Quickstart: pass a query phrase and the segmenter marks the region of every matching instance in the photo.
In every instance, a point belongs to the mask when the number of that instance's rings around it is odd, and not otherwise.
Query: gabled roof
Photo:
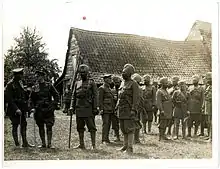
[[[90,66],[93,76],[97,82],[99,79],[99,75],[103,73],[120,74],[125,63],[129,63],[133,64],[138,74],[143,75],[147,73],[153,75],[162,76],[166,76],[170,77],[174,75],[180,76],[187,80],[194,74],[203,74],[206,72],[211,70],[210,61],[207,57],[207,53],[204,47],[202,42],[198,41],[174,41],[162,39],[143,36],[119,33],[100,32],[84,30],[76,28],[71,28],[71,34],[75,37],[80,50],[81,55],[86,63]]]

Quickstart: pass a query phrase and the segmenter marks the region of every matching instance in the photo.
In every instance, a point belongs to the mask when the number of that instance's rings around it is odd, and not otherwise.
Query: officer
[[[8,82],[8,83],[5,88],[5,99],[8,104],[8,115],[12,123],[12,134],[15,144],[16,147],[20,146],[20,144],[18,140],[18,131],[17,131],[19,124],[21,129],[22,143],[23,141],[22,147],[32,147],[33,145],[28,144],[27,137],[26,139],[26,134],[27,126],[26,117],[28,110],[28,103],[27,105],[28,98],[27,94],[24,89],[22,81],[23,77],[23,68],[17,68],[12,71],[14,76],[14,78]]]
[[[159,131],[159,141],[162,140],[168,140],[168,139],[165,135],[165,131],[168,126],[168,122],[172,119],[172,100],[170,95],[167,90],[168,80],[168,78],[164,77],[163,76],[160,80],[161,88],[159,89],[158,90],[156,94],[156,100],[157,106],[159,110],[159,127],[158,125]]]
[[[121,86],[121,82],[122,82],[121,78],[117,76],[113,76],[112,79],[113,80],[114,88],[113,87],[112,92],[114,96],[114,106],[116,106],[119,96],[119,87]],[[112,128],[114,131],[116,139],[115,140],[116,142],[120,141],[119,128],[119,121],[117,111],[114,111],[114,114],[112,120]]]
[[[138,106],[138,94],[139,88],[137,82],[131,79],[131,75],[134,74],[135,69],[134,69],[133,65],[129,64],[127,64],[123,66],[122,76],[124,80],[120,88],[119,95],[119,99],[116,108],[118,108],[119,112],[120,127],[124,137],[123,147],[118,150],[126,152],[128,153],[132,153],[133,151],[133,145],[135,126],[135,116],[137,112]]]
[[[207,86],[204,94],[205,97],[203,107],[204,114],[207,116],[208,134],[208,138],[207,138],[210,143],[212,140],[212,73],[210,72],[209,71],[206,75],[205,79],[206,81]]]
[[[142,122],[144,130],[145,134],[146,132],[146,124],[148,121],[148,133],[151,133],[151,130],[153,118],[153,112],[155,111],[156,105],[156,88],[150,84],[150,76],[146,74],[143,78],[144,78],[144,84],[145,84],[143,92],[144,103],[145,109],[147,113],[147,117],[143,118],[142,117]]]
[[[140,137],[139,139],[140,132],[140,128],[141,130],[142,126],[140,122],[140,118],[141,114],[145,114],[146,112],[144,108],[143,95],[143,91],[141,87],[140,86],[141,80],[142,82],[142,77],[138,74],[136,73],[134,74],[132,79],[138,83],[139,87],[139,93],[138,108],[135,119],[135,123],[136,125],[134,135],[134,143],[136,144],[140,143]]]
[[[97,87],[93,79],[88,78],[89,72],[89,68],[87,65],[83,64],[81,65],[80,65],[78,70],[80,74],[81,78],[81,80],[76,82],[73,91],[71,102],[70,111],[71,113],[75,112],[76,114],[76,118],[77,130],[79,134],[79,140],[80,144],[76,147],[75,148],[85,149],[84,138],[85,124],[86,124],[91,135],[92,147],[92,149],[96,150],[96,131],[97,131],[95,123],[95,114],[96,116],[98,112],[97,109],[97,100],[98,102],[97,93]]]
[[[168,93],[172,96],[175,91],[179,89],[178,85],[179,77],[175,76],[172,77],[171,87],[168,89]],[[168,121],[168,128],[167,135],[171,135],[171,132],[172,126],[174,123],[174,119],[172,116],[172,119]],[[174,127],[174,129],[173,132],[175,129]]]
[[[34,116],[36,123],[39,128],[39,133],[42,143],[42,145],[38,147],[41,148],[46,148],[45,134],[45,130],[44,126],[46,125],[47,139],[47,148],[55,148],[51,145],[52,135],[52,128],[54,124],[55,120],[54,112],[57,107],[59,99],[58,93],[54,87],[51,83],[45,81],[46,77],[45,78],[45,73],[42,71],[36,71],[35,74],[37,79],[37,83],[36,85],[32,87],[32,90],[31,97],[33,105],[33,109],[30,111],[34,113]],[[52,99],[53,96],[53,101]]]
[[[182,128],[182,135],[183,139],[185,139],[186,127],[186,120],[188,117],[190,113],[189,110],[189,104],[190,96],[188,92],[187,93],[187,89],[185,81],[179,81],[178,83],[179,89],[174,91],[173,96],[172,94],[172,99],[174,107],[173,111],[174,123],[174,135],[175,133],[174,139],[178,139],[179,130],[180,122],[181,120]]]
[[[191,129],[193,126],[193,121],[195,125],[194,133],[194,136],[198,136],[197,135],[198,128],[201,122],[201,115],[202,107],[204,99],[204,89],[198,84],[199,80],[199,76],[198,75],[194,75],[192,78],[193,82],[193,86],[190,88],[189,89],[191,99],[190,100],[190,110],[189,108],[190,113],[190,117],[188,121],[188,137],[191,137]]]
[[[109,133],[112,119],[114,114],[115,105],[114,100],[114,96],[110,88],[110,84],[112,83],[111,75],[109,74],[103,75],[104,83],[103,85],[99,87],[98,92],[99,107],[100,113],[101,114],[103,123],[102,128],[102,143],[105,144],[110,143],[109,137]]]

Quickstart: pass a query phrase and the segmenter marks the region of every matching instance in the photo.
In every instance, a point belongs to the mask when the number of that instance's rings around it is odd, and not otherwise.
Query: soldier
[[[190,88],[189,89],[191,99],[190,100],[190,110],[189,108],[190,113],[190,117],[188,121],[188,137],[191,137],[191,129],[193,126],[193,121],[195,125],[194,133],[194,136],[198,136],[197,135],[198,128],[201,122],[201,112],[204,99],[204,91],[202,87],[198,85],[199,80],[199,76],[197,75],[195,75],[192,77],[193,81],[193,86]]]
[[[142,114],[146,114],[146,112],[144,108],[143,95],[143,91],[141,87],[140,86],[141,80],[142,82],[142,78],[139,74],[135,73],[133,76],[133,80],[137,82],[139,86],[139,94],[138,107],[135,118],[135,123],[136,125],[134,135],[134,143],[136,144],[140,143],[140,130],[142,127],[141,123],[140,122],[140,115]]]
[[[147,115],[146,119],[144,118],[142,118],[142,122],[145,134],[146,132],[146,122],[148,122],[148,132],[150,135],[151,131],[152,124],[153,118],[153,112],[155,111],[156,105],[155,107],[156,103],[156,88],[150,84],[150,76],[148,75],[144,75],[144,81],[145,87],[143,93],[144,103],[145,109],[147,113]]]
[[[110,88],[110,85],[112,81],[111,76],[110,74],[103,75],[104,83],[103,85],[99,87],[98,94],[99,105],[100,115],[101,113],[103,123],[102,128],[102,143],[105,144],[110,143],[109,137],[109,133],[112,119],[114,114],[115,105],[114,100],[114,96]]]
[[[85,124],[86,124],[91,135],[92,147],[93,150],[97,149],[96,148],[96,131],[97,131],[95,123],[95,115],[97,115],[97,87],[93,79],[88,78],[89,72],[89,68],[87,65],[83,64],[79,66],[79,71],[81,78],[81,80],[76,82],[74,87],[72,96],[71,101],[70,111],[71,113],[75,112],[76,114],[76,118],[77,130],[79,134],[79,138],[80,144],[74,148],[86,149],[85,148],[84,142],[84,138]]]
[[[162,138],[162,140],[168,140],[168,139],[165,135],[165,131],[167,126],[168,128],[168,123],[172,118],[172,100],[170,95],[167,90],[168,80],[168,78],[164,77],[163,76],[160,80],[161,88],[159,89],[158,90],[156,94],[156,100],[157,106],[159,110],[159,127],[158,125],[159,131],[159,142]]]
[[[183,139],[185,139],[186,125],[186,120],[188,117],[190,113],[189,110],[189,104],[190,96],[188,92],[187,93],[186,85],[185,81],[179,81],[179,83],[178,84],[180,89],[174,91],[172,98],[173,103],[174,107],[173,111],[174,123],[174,135],[175,133],[174,139],[178,139],[179,129],[180,122],[181,120],[182,128],[182,135]]]
[[[172,87],[168,89],[168,93],[172,96],[175,91],[179,89],[178,85],[179,77],[175,76],[173,78],[172,76],[172,81],[171,85]],[[174,119],[172,116],[172,118],[168,123],[168,128],[167,135],[171,135],[171,132],[172,126],[174,123]],[[174,129],[173,132],[175,129],[174,127]]]
[[[120,127],[124,137],[123,147],[118,150],[126,152],[128,153],[132,153],[133,151],[133,145],[135,126],[135,116],[137,112],[138,104],[138,94],[139,88],[137,82],[136,82],[131,79],[131,75],[134,74],[134,68],[131,64],[127,64],[123,66],[122,76],[124,80],[120,88],[119,97],[119,99],[116,108],[118,108],[119,112]]]
[[[114,101],[115,105],[113,106],[116,106],[119,96],[118,97],[119,93],[119,88],[121,84],[122,81],[121,81],[120,77],[116,76],[115,75],[112,79],[114,84],[114,88],[113,88],[112,92],[114,96]],[[117,142],[120,141],[119,128],[119,121],[117,111],[114,111],[114,113],[112,119],[112,129],[114,130],[116,139],[115,141]]]
[[[158,109],[156,105],[155,106],[153,111],[154,115],[154,121],[157,125],[157,115]],[[156,93],[158,89],[158,82],[157,81],[153,81],[153,86],[155,87]],[[155,98],[156,98],[156,97],[155,96]]]
[[[71,100],[71,96],[72,92],[70,88],[70,84],[68,84],[64,94],[64,108],[63,113],[67,113],[67,115],[69,115],[69,111]]]
[[[23,141],[22,147],[32,147],[33,145],[28,144],[28,142],[26,136],[27,124],[26,117],[28,110],[28,105],[27,103],[28,99],[27,94],[24,89],[22,81],[23,77],[23,68],[18,68],[13,70],[13,72],[14,78],[7,83],[5,90],[5,94],[6,98],[5,99],[8,104],[7,110],[8,114],[9,117],[12,123],[12,134],[15,144],[16,147],[20,146],[20,144],[18,140],[18,131],[17,131],[19,124],[21,129],[22,143]]]
[[[204,102],[202,109],[203,109],[205,115],[207,115],[207,119],[208,131],[208,138],[207,138],[211,143],[212,139],[212,73],[210,72],[208,72],[205,77],[207,86],[204,94],[205,97]]]
[[[32,89],[31,98],[33,105],[33,109],[30,111],[34,113],[34,117],[37,125],[39,129],[39,133],[42,144],[39,148],[55,148],[51,145],[52,135],[52,128],[54,124],[55,120],[54,112],[57,107],[59,99],[58,93],[54,87],[50,82],[46,82],[45,72],[41,71],[36,71],[35,74],[37,78],[37,83]],[[47,139],[47,145],[46,147],[45,134],[45,130],[44,126],[46,125]],[[53,101],[52,99],[53,96]]]

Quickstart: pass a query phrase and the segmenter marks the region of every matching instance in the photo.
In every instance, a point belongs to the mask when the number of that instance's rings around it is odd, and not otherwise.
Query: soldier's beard
[[[115,87],[117,90],[120,86],[121,85],[115,85]]]
[[[83,81],[87,80],[87,75],[81,75],[81,78]]]

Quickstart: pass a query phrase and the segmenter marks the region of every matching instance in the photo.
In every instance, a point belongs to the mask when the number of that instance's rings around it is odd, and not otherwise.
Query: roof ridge
[[[71,27],[70,29],[72,32],[73,34],[74,30],[77,31],[85,32],[89,33],[93,33],[97,35],[115,35],[120,36],[118,35],[124,36],[128,36],[138,38],[146,38],[154,40],[158,40],[162,41],[161,40],[169,42],[178,42],[188,43],[188,41],[186,42],[185,39],[181,40],[177,40],[165,39],[156,37],[148,36],[141,35],[135,34],[124,33],[110,32],[99,31],[89,30],[79,28],[75,27]]]

